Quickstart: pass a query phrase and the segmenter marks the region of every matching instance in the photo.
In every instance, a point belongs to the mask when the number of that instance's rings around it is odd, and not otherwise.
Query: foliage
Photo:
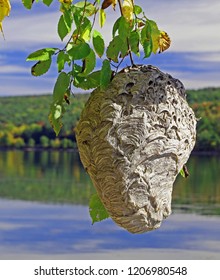
[[[59,139],[54,143],[56,136],[53,131],[47,118],[48,114],[48,104],[51,99],[51,95],[39,96],[6,97],[1,98],[0,107],[0,147],[15,147],[19,148],[27,147],[31,148],[35,147],[46,148],[72,148],[76,146],[75,142],[74,129],[75,126],[80,117],[80,114],[88,96],[87,94],[80,94],[71,100],[71,102],[67,108],[68,113],[64,117],[65,125],[62,129],[59,135]]]
[[[197,132],[197,140],[195,150],[200,151],[220,151],[220,92],[220,88],[206,88],[208,89],[194,90],[189,91],[188,98],[191,105],[198,119]]]
[[[9,97],[2,97],[0,104],[0,147],[12,147],[19,146],[18,142],[15,146],[17,138],[21,137],[24,141],[25,145],[21,144],[20,147],[32,147],[51,148],[56,146],[63,149],[76,147],[74,132],[75,127],[85,103],[89,96],[89,94],[77,94],[73,99],[72,97],[70,104],[66,104],[66,108],[67,114],[64,115],[63,120],[65,122],[65,126],[63,126],[59,135],[59,145],[54,145],[53,141],[56,137],[47,118],[48,114],[48,104],[51,99],[51,95],[37,96]],[[220,88],[205,88],[207,89],[193,90],[189,90],[187,93],[187,98],[198,119],[197,132],[197,141],[195,151],[220,151]]]
[[[31,70],[32,75],[36,76],[40,76],[46,73],[50,68],[52,62],[52,58],[56,57],[57,70],[58,75],[53,92],[53,100],[50,109],[49,120],[57,136],[62,126],[62,118],[65,111],[65,104],[69,102],[70,96],[74,88],[79,88],[86,90],[99,87],[103,90],[107,87],[112,78],[117,72],[125,57],[130,57],[131,66],[133,66],[133,55],[140,56],[140,50],[143,49],[145,58],[149,57],[152,53],[163,52],[170,46],[170,39],[166,32],[159,29],[156,22],[147,18],[141,7],[134,4],[134,0],[103,0],[87,1],[59,0],[60,4],[60,16],[57,27],[57,32],[60,40],[64,42],[63,48],[43,48],[32,53],[27,57],[27,61],[36,61]],[[98,16],[100,28],[104,26],[107,19],[106,11],[111,5],[114,11],[119,10],[120,15],[112,25],[112,39],[107,46],[103,35],[94,28]],[[22,2],[27,9],[31,9],[34,0],[23,0]],[[96,66],[97,60],[102,59],[102,68],[97,71]],[[49,6],[54,0],[42,0],[45,5]]]

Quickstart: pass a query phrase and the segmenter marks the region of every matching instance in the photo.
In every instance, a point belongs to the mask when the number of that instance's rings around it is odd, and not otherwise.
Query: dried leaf
[[[107,8],[111,5],[112,5],[114,10],[115,10],[115,7],[117,3],[117,0],[104,0],[102,4],[101,9],[103,9],[103,10]]]
[[[160,31],[159,46],[159,53],[163,52],[169,48],[171,43],[171,40],[167,33],[164,31]]]

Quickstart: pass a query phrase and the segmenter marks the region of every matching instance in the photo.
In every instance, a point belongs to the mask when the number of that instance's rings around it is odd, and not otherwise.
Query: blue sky
[[[169,50],[159,55],[153,55],[148,59],[138,61],[145,64],[151,64],[179,79],[183,82],[186,88],[190,88],[216,87],[220,85],[220,0],[214,0],[210,1],[206,0],[136,0],[135,3],[143,7],[146,15],[157,22],[160,29],[167,31],[172,40],[172,44]],[[26,10],[22,4],[22,0],[11,0],[12,10],[10,16],[4,20],[3,25],[6,41],[0,35],[0,96],[41,94],[46,93],[51,93],[56,79],[55,66],[46,75],[39,77],[32,77],[29,70],[34,63],[25,61],[28,54],[38,49],[45,47],[56,47],[62,46],[56,32],[57,23],[60,15],[59,10],[59,4],[58,0],[54,0],[50,8],[47,7],[41,3],[34,3],[32,10]],[[107,18],[109,23],[113,22],[114,18],[117,14],[112,9],[108,9],[107,14]],[[106,41],[110,40],[111,32],[111,28],[107,23],[103,31],[106,37]]]

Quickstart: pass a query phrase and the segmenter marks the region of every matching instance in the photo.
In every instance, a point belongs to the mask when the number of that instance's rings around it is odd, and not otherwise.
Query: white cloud
[[[220,0],[214,0],[210,1],[204,0],[183,0],[179,1],[173,0],[147,0],[149,1],[135,0],[136,4],[142,6],[147,17],[156,21],[160,29],[167,31],[172,40],[171,48],[167,52],[171,53],[170,60],[165,60],[161,63],[156,60],[155,61],[170,71],[171,74],[182,80],[187,88],[198,88],[210,86],[220,86],[220,67],[218,66],[220,61],[220,35],[219,37],[220,19],[219,15],[220,7]],[[11,0],[12,6],[10,17],[5,19],[3,24],[6,41],[0,36],[0,95],[18,94],[26,94],[51,92],[56,78],[54,74],[54,79],[47,75],[40,78],[30,77],[30,64],[25,64],[25,59],[29,53],[44,47],[57,47],[62,46],[66,43],[61,43],[57,34],[57,23],[60,15],[59,8],[59,2],[54,0],[52,6],[48,8],[41,3],[35,3],[30,11],[22,7],[21,0]],[[101,30],[107,41],[111,40],[112,23],[119,14],[118,7],[115,13],[110,6],[107,11],[107,21],[105,27]],[[12,58],[10,52],[18,53],[19,59]],[[185,52],[187,53],[184,57],[179,52]],[[142,63],[149,63],[147,59]],[[181,55],[172,55],[173,52]],[[163,61],[162,54],[159,60]],[[1,77],[3,73],[5,77]]]
[[[136,0],[135,4],[142,6],[147,17],[154,20],[158,23],[159,28],[163,29],[168,32],[172,40],[171,51],[220,51],[220,36],[218,36],[220,24],[220,19],[219,14],[220,8],[220,4],[219,0],[212,0],[212,2],[205,0],[183,0],[179,1],[173,0],[152,0],[144,1]],[[13,13],[13,8],[9,18],[4,21],[4,28],[7,41],[0,44],[2,48],[13,48],[28,49],[33,46],[38,47],[46,44],[51,45],[59,43],[59,39],[56,33],[57,23],[60,15],[59,11],[59,5],[54,0],[54,5],[48,8],[36,3],[33,7],[38,8],[28,11],[22,6]],[[110,8],[106,10],[107,14],[107,20],[105,28],[103,30],[108,42],[111,37],[111,26],[118,14]]]
[[[4,96],[25,95],[32,95],[46,93],[50,93],[52,92],[55,81],[55,79],[47,77],[38,77],[38,78],[28,75],[24,77],[16,75],[6,75],[2,76],[1,74],[0,81],[0,96]]]
[[[53,13],[33,15],[29,15],[24,17],[20,16],[12,19],[6,22],[4,26],[4,31],[6,39],[2,44],[1,42],[1,48],[9,50],[9,49],[16,50],[16,49],[23,50],[30,50],[30,48],[38,48],[42,46],[46,47],[47,43],[50,46],[54,44],[59,44],[59,39],[57,33],[56,35],[56,30],[57,22],[59,18],[58,13],[54,12]]]
[[[206,62],[214,64],[213,63],[219,64],[218,65],[220,68],[220,51],[218,52],[213,52],[197,53],[196,55],[192,55],[191,53],[190,58],[190,59],[195,62],[199,62],[201,63]]]
[[[219,0],[212,0],[211,2],[206,0],[183,0],[179,1],[173,0],[166,1],[162,0],[137,1],[135,2],[144,6],[145,7],[146,15],[154,20],[158,23],[159,28],[164,29],[171,36],[172,44],[171,50],[176,51],[220,51],[220,36],[218,36],[220,24],[220,18],[219,14],[220,8],[220,4]]]
[[[16,65],[3,65],[5,66],[1,66],[0,69],[0,74],[19,74],[23,73],[21,74],[27,73],[27,68],[25,67],[20,66]]]

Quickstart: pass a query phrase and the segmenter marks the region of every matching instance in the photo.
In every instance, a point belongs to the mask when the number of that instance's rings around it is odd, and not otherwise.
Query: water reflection
[[[188,166],[191,176],[186,180],[179,176],[176,180],[173,195],[173,214],[163,222],[161,228],[155,231],[139,235],[134,235],[115,225],[111,219],[92,225],[88,210],[88,201],[94,190],[90,179],[83,169],[76,152],[22,151],[0,151],[0,259],[25,259],[108,259],[220,259],[220,217],[212,215],[220,215],[220,174],[219,170],[220,162],[220,157],[191,157]]]
[[[185,180],[179,176],[176,181],[173,194],[173,198],[174,208],[181,209],[187,211],[194,211],[198,212],[202,214],[211,214],[220,215],[220,156],[192,156],[189,161],[188,166],[191,174],[189,178]]]
[[[0,200],[0,259],[52,259],[56,258],[61,259],[220,259],[220,240],[219,236],[220,228],[220,217],[214,217],[208,219],[203,216],[184,214],[174,214],[169,217],[158,230],[139,235],[130,234],[116,225],[109,219],[95,225],[91,225],[87,207],[83,206],[59,205],[50,205],[18,201]]]
[[[78,153],[73,151],[62,152],[58,151],[0,151],[0,197],[37,201],[71,203],[88,205],[89,198],[94,191],[90,178],[83,168],[80,162]],[[192,156],[188,164],[188,168],[191,174],[189,178],[185,179],[179,175],[174,185],[173,198],[173,210],[178,211],[187,212],[192,211],[203,214],[211,214],[220,215],[220,157],[214,156],[210,157],[204,156]]]
[[[0,154],[0,197],[5,197],[9,198],[36,201],[56,202],[82,204],[88,204],[89,198],[94,191],[92,184],[88,175],[84,171],[80,163],[78,153],[74,152],[63,152],[55,151],[51,152],[47,151],[31,151],[27,152],[19,151],[2,151]]]

